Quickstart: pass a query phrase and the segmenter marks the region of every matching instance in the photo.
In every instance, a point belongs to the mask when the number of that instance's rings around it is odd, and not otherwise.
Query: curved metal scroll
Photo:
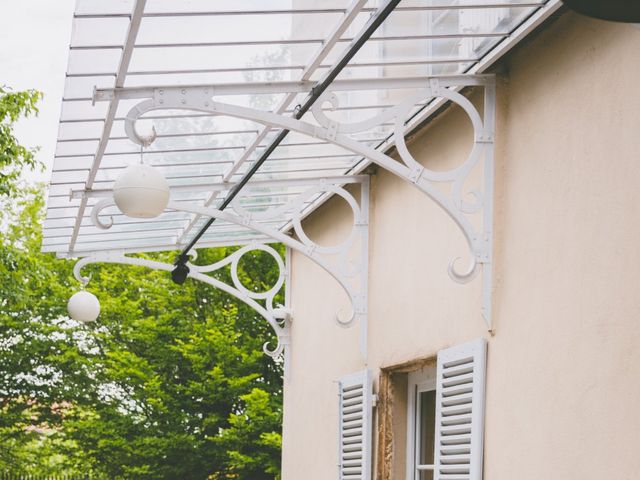
[[[280,256],[272,247],[262,244],[251,244],[241,248],[222,260],[213,264],[204,266],[189,264],[190,270],[189,277],[204,282],[233,296],[246,304],[260,314],[269,324],[277,336],[277,342],[274,348],[269,348],[269,341],[262,348],[266,354],[274,358],[279,357],[289,343],[289,327],[287,319],[282,319],[282,309],[274,304],[274,299],[284,283],[285,271],[283,260]],[[254,292],[246,288],[239,279],[238,272],[238,263],[246,253],[257,250],[263,251],[272,256],[278,266],[279,273],[278,278],[274,285],[265,292]],[[102,263],[111,263],[141,266],[157,270],[172,271],[174,265],[151,260],[125,256],[127,255],[110,252],[97,254],[80,259],[74,267],[74,275],[78,281],[86,284],[90,278],[82,275],[81,270],[89,264]],[[229,266],[233,285],[229,285],[207,274],[222,269]]]
[[[340,184],[324,181],[304,191],[282,206],[262,212],[251,212],[242,207],[241,202],[244,197],[239,197],[231,204],[231,208],[224,211],[186,202],[169,202],[167,209],[211,217],[253,230],[287,246],[310,259],[335,279],[347,295],[351,302],[351,312],[344,318],[338,312],[334,318],[340,326],[349,327],[355,320],[363,319],[366,314],[367,264],[368,190],[368,177],[360,177],[361,191],[361,206],[352,195]],[[338,245],[322,246],[313,241],[304,230],[301,220],[305,205],[314,197],[324,193],[331,193],[342,197],[351,209],[355,223],[348,238]],[[103,229],[111,228],[113,221],[106,223],[100,219],[100,212],[106,208],[116,204],[110,198],[97,202],[92,211],[91,216],[95,225]],[[298,239],[288,235],[262,222],[274,219],[290,221]],[[350,258],[354,250],[359,251],[359,258],[353,263]]]
[[[493,148],[495,105],[495,89],[493,77],[481,77],[485,93],[484,113],[483,117],[468,99],[448,86],[446,78],[431,78],[425,81],[425,86],[402,102],[365,121],[350,123],[343,123],[332,120],[323,112],[323,104],[328,102],[337,107],[337,97],[329,90],[317,101],[311,111],[318,125],[278,114],[211,100],[213,91],[196,87],[155,89],[152,98],[142,101],[127,114],[125,121],[125,129],[130,139],[138,144],[149,143],[149,138],[138,134],[134,125],[142,115],[155,110],[174,109],[193,110],[243,119],[278,128],[286,129],[327,141],[365,158],[414,185],[444,210],[458,226],[467,241],[471,255],[469,266],[463,272],[456,269],[457,258],[449,263],[449,275],[454,281],[462,283],[469,282],[478,273],[480,265],[484,265],[483,272],[483,316],[491,329],[491,283],[493,200]],[[440,172],[429,170],[416,161],[407,148],[404,137],[406,124],[411,117],[417,104],[439,99],[449,100],[462,108],[470,119],[474,129],[474,144],[465,162],[450,171]],[[393,136],[401,161],[397,160],[347,135],[366,131],[385,122],[392,122],[394,126]],[[465,184],[480,159],[484,159],[484,191],[464,192]],[[482,211],[482,228],[476,228],[471,221],[470,216]],[[451,184],[450,192],[446,193],[437,185],[444,182]],[[457,83],[452,80],[451,85],[460,85],[459,78]],[[474,77],[469,76],[471,85]]]

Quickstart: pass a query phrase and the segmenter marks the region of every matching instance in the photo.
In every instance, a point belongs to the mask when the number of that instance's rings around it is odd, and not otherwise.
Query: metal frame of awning
[[[67,129],[60,137],[53,176],[43,249],[65,257],[84,257],[78,266],[101,261],[130,264],[138,260],[131,253],[183,248],[208,219],[220,219],[215,234],[203,236],[197,246],[245,245],[242,251],[277,240],[315,261],[338,281],[351,301],[352,311],[343,325],[358,319],[363,331],[362,350],[366,358],[368,185],[361,173],[372,162],[419,189],[441,207],[460,229],[469,247],[469,267],[460,273],[452,262],[448,270],[452,280],[463,283],[482,273],[482,315],[491,330],[491,283],[493,203],[493,148],[495,113],[495,85],[492,77],[480,73],[560,7],[560,0],[533,2],[485,2],[397,6],[396,12],[442,15],[451,12],[475,12],[514,9],[523,13],[519,24],[453,32],[382,32],[368,38],[372,46],[412,42],[467,41],[490,42],[481,55],[361,59],[346,64],[347,68],[367,72],[374,68],[381,76],[335,79],[306,116],[292,119],[301,95],[313,93],[318,75],[332,68],[337,47],[359,40],[352,31],[364,15],[381,11],[364,0],[353,0],[344,8],[199,11],[146,11],[147,0],[134,0],[131,12],[76,12],[75,20],[129,21],[122,44],[104,41],[72,43],[70,52],[86,54],[119,51],[117,68],[70,70],[67,81],[94,82],[93,91],[72,89],[65,93],[64,105],[83,114],[62,116],[60,125]],[[339,15],[339,21],[321,38],[310,35],[297,38],[190,41],[137,41],[144,20],[293,15],[309,17],[322,14]],[[449,102],[463,109],[474,125],[474,143],[466,162],[448,172],[434,172],[416,162],[407,148],[403,138]],[[179,68],[168,65],[157,68],[132,67],[133,52],[264,46],[277,45],[318,47],[305,61],[292,58],[288,64]],[[150,164],[166,170],[173,197],[165,216],[138,222],[129,220],[112,206],[113,175],[142,151]],[[301,221],[330,197],[340,195],[353,210],[355,236],[346,244],[326,251],[306,236]],[[301,138],[281,143],[287,155],[274,155],[267,171],[250,182],[228,213],[218,209],[215,204],[227,197],[258,155],[283,128],[297,133]],[[188,82],[199,75],[283,72],[296,72],[295,80],[228,82]],[[161,131],[145,136],[136,131],[137,121],[183,121],[196,127],[191,131]],[[461,72],[449,75],[386,75],[395,68],[458,65]],[[268,110],[233,103],[234,97],[272,95],[278,101]],[[480,111],[459,92],[468,87],[484,90],[484,108]],[[399,92],[382,101],[370,102],[368,97],[340,104],[339,96],[355,100],[367,92]],[[244,136],[238,143],[203,146],[192,140]],[[199,128],[198,124],[223,117],[247,122],[212,128]],[[370,112],[368,120],[345,121],[332,117],[337,112],[347,116]],[[261,315],[281,326],[273,312],[276,306],[263,303]],[[482,177],[476,189],[468,192],[466,182],[474,171]],[[185,78],[184,84],[158,83],[158,78]],[[242,286],[233,285],[235,297],[247,300]],[[400,162],[387,155],[391,146],[396,147]],[[190,265],[196,276],[205,274],[200,266]],[[274,326],[279,339],[289,334]],[[339,263],[330,263],[327,256],[338,256]],[[148,263],[148,267],[166,270],[165,266]],[[182,139],[192,143],[179,146]],[[128,246],[127,239],[139,241]],[[86,152],[95,145],[95,154]],[[102,126],[96,135],[95,124]]]
[[[77,119],[62,117],[61,125],[85,124],[91,121],[104,123],[103,135],[92,137],[84,135],[60,137],[59,146],[86,143],[89,139],[99,144],[89,164],[88,152],[78,155],[61,154],[56,157],[62,167],[54,169],[57,176],[72,171],[89,173],[76,183],[65,179],[53,181],[50,199],[55,200],[51,209],[52,219],[69,218],[61,212],[69,210],[63,200],[69,197],[69,191],[87,190],[104,190],[104,182],[95,179],[99,171],[116,168],[102,162],[102,158],[113,158],[118,152],[104,151],[103,144],[124,139],[124,135],[112,136],[105,141],[106,132],[111,130],[113,123],[121,124],[124,119],[117,113],[114,117]],[[526,21],[509,32],[509,38],[501,43],[486,56],[471,58],[408,59],[399,61],[383,61],[360,64],[363,68],[376,65],[385,68],[391,63],[401,66],[420,64],[436,64],[449,61],[473,65],[468,73],[480,73],[521,38],[558,8],[560,1],[546,2],[524,2],[516,4],[519,9],[537,9]],[[113,14],[77,13],[76,18],[97,18],[118,16],[132,21],[123,46],[118,78],[122,84],[133,74],[140,73],[146,76],[159,73],[148,70],[135,72],[126,67],[136,46],[134,33],[141,19],[155,17],[223,15],[227,16],[260,14],[260,12],[235,10],[222,12],[198,12],[160,11],[145,12],[143,9]],[[348,8],[325,9],[344,16],[326,37],[326,41],[309,62],[301,73],[300,77],[303,82],[321,69],[330,67],[331,63],[324,61],[337,41],[360,13],[374,11],[363,2],[352,2]],[[245,130],[255,138],[243,149],[239,144],[236,149],[244,153],[238,158],[227,160],[219,176],[206,179],[202,184],[225,182],[232,184],[238,171],[263,144],[270,131],[267,127],[255,130]],[[401,3],[397,10],[415,11],[458,9],[463,10],[498,9],[508,4],[500,2],[474,2],[474,5],[429,5],[404,7]],[[80,204],[74,216],[75,230],[68,244],[67,255],[72,251],[78,254],[87,254],[88,250],[75,248],[83,218],[87,218],[86,211],[91,206],[83,199],[79,199]],[[407,126],[407,130],[413,129],[443,104],[437,101],[424,106],[421,111]],[[200,219],[196,217],[186,224],[175,247],[186,242]],[[279,112],[291,112],[294,95],[289,93],[281,102],[275,110]],[[381,150],[393,145],[392,139],[388,136],[375,139]],[[202,148],[198,149],[186,149],[162,150],[168,154],[176,152],[218,151],[214,149]],[[282,13],[299,13],[309,17],[318,9],[293,9]],[[340,106],[341,111],[356,111],[360,108],[385,108],[391,105],[380,105],[376,107]],[[359,173],[368,162],[364,160],[345,173]],[[217,201],[221,191],[206,198],[205,203],[210,205]],[[186,115],[181,116],[186,119],[208,118],[206,114]],[[94,76],[102,73],[76,73],[72,71],[67,78],[83,75]],[[156,115],[157,120],[181,117],[177,115]],[[189,137],[205,136],[208,132],[193,132]],[[159,158],[160,153],[149,152],[153,158]],[[357,66],[361,62],[353,61],[348,67]],[[241,134],[236,130],[230,129],[229,134]],[[341,158],[337,156],[322,156],[318,158]],[[88,90],[84,98],[90,98],[92,93]],[[59,246],[53,250],[64,255]],[[210,133],[223,136],[225,131]],[[171,135],[160,135],[160,138],[171,138]],[[181,70],[176,73],[185,74],[189,71]],[[134,152],[122,152],[126,155],[134,155]],[[55,226],[63,223],[51,221]],[[176,185],[179,191],[183,185]]]
[[[156,138],[140,136],[135,125],[147,113],[162,109],[200,111],[216,115],[250,119],[267,127],[296,132],[337,145],[372,162],[416,187],[446,212],[459,228],[468,243],[470,256],[470,266],[463,272],[456,271],[455,260],[449,265],[449,275],[455,282],[464,283],[471,281],[481,270],[483,279],[482,315],[491,330],[491,309],[493,197],[493,155],[495,112],[495,78],[489,75],[477,76],[431,77],[411,80],[411,86],[422,86],[418,91],[377,116],[361,122],[342,123],[329,118],[323,109],[325,102],[337,106],[338,99],[330,88],[310,110],[316,123],[284,115],[225,103],[213,99],[216,90],[209,86],[162,86],[151,89],[116,89],[111,96],[96,92],[96,100],[111,101],[121,95],[140,100],[126,115],[125,130],[131,141],[142,146],[152,144]],[[362,333],[361,349],[366,359],[366,343],[368,236],[368,187],[363,182],[359,203],[344,187],[348,177],[338,177],[332,183],[320,177],[312,187],[283,207],[271,209],[257,215],[241,207],[242,194],[231,205],[232,213],[185,203],[169,205],[168,210],[185,211],[245,226],[289,247],[306,256],[330,273],[344,289],[351,301],[352,313],[346,321],[337,320],[345,326],[358,318]],[[452,170],[437,172],[424,167],[413,158],[405,143],[405,125],[414,105],[435,98],[445,99],[460,107],[470,119],[474,132],[473,146],[466,161]],[[307,207],[306,200],[317,195],[340,195],[349,205],[353,213],[353,231],[347,242],[331,247],[320,246],[306,235],[301,221]],[[400,161],[355,140],[351,136],[385,122],[394,124],[394,141]],[[482,113],[464,96],[454,89],[471,86],[481,88],[485,92]],[[100,219],[100,211],[114,204],[106,191],[106,196],[94,206],[91,217],[98,228],[110,229],[114,219],[105,222]],[[275,217],[286,218],[287,226],[295,231],[296,239],[283,235],[282,230],[269,228],[258,222]],[[481,187],[467,192],[467,180],[480,164],[483,172]],[[378,82],[396,88],[406,88],[406,83],[370,79],[368,86],[374,89]],[[355,244],[359,260],[352,271],[345,267]],[[332,266],[319,254],[338,255],[338,265]],[[472,218],[480,212],[482,219],[480,226],[474,225]],[[256,90],[275,87],[265,84],[248,86]],[[442,192],[441,184],[449,185],[450,191]],[[286,92],[293,85],[279,85]],[[350,278],[358,279],[355,288]],[[470,193],[474,200],[466,200]]]
[[[190,274],[191,278],[209,285],[232,296],[250,307],[265,319],[276,335],[276,341],[273,346],[271,342],[267,342],[262,346],[265,354],[275,359],[285,356],[283,360],[286,375],[290,364],[288,347],[290,343],[291,313],[290,309],[275,304],[275,297],[284,285],[287,273],[284,263],[278,252],[268,245],[257,243],[252,243],[244,246],[222,260],[210,265],[190,265],[192,270]],[[278,267],[278,277],[275,283],[265,292],[254,292],[246,288],[239,279],[238,270],[239,262],[246,253],[261,251],[272,257]],[[91,264],[115,264],[145,267],[150,269],[170,272],[174,265],[146,259],[128,256],[121,252],[105,252],[80,259],[74,267],[74,275],[78,281],[84,284],[89,283],[90,277],[82,276],[82,269]],[[229,267],[231,271],[231,283],[226,283],[209,274]]]

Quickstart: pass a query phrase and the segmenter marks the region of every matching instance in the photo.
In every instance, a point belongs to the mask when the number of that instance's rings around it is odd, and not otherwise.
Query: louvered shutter
[[[339,383],[339,480],[369,480],[371,476],[371,449],[372,435],[371,431],[372,415],[372,402],[373,396],[371,374],[366,370],[344,377]]]
[[[482,480],[485,382],[486,370],[486,342],[483,338],[472,342],[450,348],[439,352],[437,361],[435,471],[434,480]]]

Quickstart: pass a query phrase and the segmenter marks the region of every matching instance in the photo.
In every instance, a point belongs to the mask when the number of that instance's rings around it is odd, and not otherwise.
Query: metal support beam
[[[194,96],[205,98],[233,95],[250,95],[292,93],[309,93],[317,82],[302,81],[262,82],[244,82],[208,85],[163,86],[96,89],[92,101],[110,101],[115,98],[122,99],[142,99],[156,97],[160,101],[169,95],[181,96],[187,99]],[[332,92],[422,88],[429,79],[440,78],[450,86],[477,86],[491,84],[493,78],[489,75],[451,75],[449,76],[436,76],[428,77],[424,76],[385,78],[381,77],[338,80],[333,81],[331,88]]]

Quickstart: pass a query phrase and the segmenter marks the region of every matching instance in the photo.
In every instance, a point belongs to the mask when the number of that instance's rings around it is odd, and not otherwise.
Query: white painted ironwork
[[[274,358],[280,357],[285,351],[290,342],[290,313],[288,309],[274,303],[275,296],[280,292],[285,280],[285,266],[280,254],[267,244],[250,244],[241,248],[222,260],[210,265],[197,265],[189,263],[189,277],[206,283],[235,297],[249,306],[262,316],[269,324],[276,334],[277,340],[275,345],[271,349],[268,341],[262,348],[266,354]],[[254,292],[241,283],[238,273],[238,264],[246,253],[258,251],[262,251],[271,256],[275,261],[278,267],[278,277],[275,283],[267,290],[263,292]],[[82,275],[81,270],[87,265],[97,263],[108,263],[132,265],[171,272],[174,265],[146,259],[127,256],[123,253],[113,252],[97,253],[79,260],[74,267],[74,277],[84,284],[88,283],[91,278]],[[232,281],[230,285],[208,274],[217,271],[229,267]]]
[[[401,177],[433,199],[457,223],[469,245],[470,265],[460,273],[452,261],[449,271],[454,281],[467,282],[482,270],[482,314],[491,329],[494,90],[492,80],[478,75],[560,7],[560,0],[446,2],[441,5],[399,5],[384,31],[371,38],[371,50],[347,65],[341,78],[301,122],[288,118],[299,95],[308,94],[321,70],[332,68],[345,44],[361,36],[355,30],[377,7],[362,0],[344,1],[344,8],[292,8],[270,10],[218,5],[195,11],[190,2],[174,2],[167,8],[141,0],[126,2],[80,2],[76,11],[55,162],[42,249],[68,257],[90,255],[80,262],[90,263],[106,257],[126,263],[139,260],[125,255],[142,251],[171,250],[184,246],[203,216],[224,219],[197,246],[232,245],[251,246],[274,239],[307,256],[335,277],[351,299],[353,312],[343,323],[360,319],[362,349],[366,359],[368,183],[337,176],[359,174],[371,161]],[[105,223],[98,214],[110,204],[115,173],[126,166],[132,153],[121,126],[126,122],[128,137],[145,145],[156,137],[141,137],[134,131],[137,117],[152,110],[169,110],[146,118],[164,121],[150,165],[159,167],[171,185],[173,211],[154,219],[134,222],[116,213]],[[476,138],[468,160],[449,172],[433,172],[414,161],[404,142],[404,135],[418,127],[450,101],[459,104],[472,120]],[[269,158],[272,168],[257,175],[271,179],[275,187],[252,193],[223,213],[212,208],[214,200],[228,191],[274,129],[286,128],[321,140],[304,153]],[[355,225],[347,242],[331,248],[316,245],[305,233],[302,220],[332,195],[342,197],[352,209]],[[223,95],[255,95],[281,92],[283,98],[270,113],[219,103]],[[288,343],[288,325],[276,320],[289,315],[263,299],[252,298],[233,280],[230,290],[263,308],[276,330],[280,346]],[[347,119],[369,111],[383,111],[375,118],[352,124],[337,121],[321,107],[329,102]],[[474,85],[485,88],[485,103],[482,114],[459,93],[462,88]],[[150,85],[197,83],[191,87],[171,88],[172,101],[162,104],[157,88],[144,88],[143,79]],[[387,102],[387,89],[412,88],[419,90],[403,103]],[[211,125],[212,118],[223,115],[263,124],[260,130],[244,123]],[[481,189],[467,193],[467,178],[484,167]],[[458,19],[441,28],[434,28],[429,10]],[[254,72],[266,79],[289,79],[293,82],[238,83]],[[216,141],[203,145],[207,135],[240,135],[231,142]],[[208,126],[194,132],[182,132],[180,123],[195,121]],[[246,28],[252,17],[268,16],[259,29]],[[125,118],[121,114],[138,98],[147,100]],[[349,156],[319,150],[334,145],[354,154]],[[345,185],[360,182],[360,202]],[[465,76],[405,78],[438,72]],[[192,277],[214,278],[192,265]],[[398,148],[400,162],[386,155],[392,145]],[[347,92],[342,107],[331,92]],[[94,104],[91,93],[93,87],[116,87],[95,89],[95,98],[109,104]],[[374,126],[376,135],[357,136]],[[90,224],[102,227],[115,226],[108,234]],[[216,28],[216,20],[223,20],[227,29]],[[175,109],[201,112],[177,115]],[[208,83],[209,93],[202,95],[202,83]],[[433,53],[438,45],[452,48]],[[173,266],[148,265],[166,270]],[[256,179],[250,184],[266,186]],[[224,267],[233,268],[233,259]]]
[[[158,101],[163,100],[168,102],[169,95],[180,95],[180,101],[186,100],[186,104],[193,105],[195,101],[221,96],[270,94],[287,93],[307,93],[317,82],[306,80],[299,81],[245,82],[208,85],[193,85],[158,87],[134,87],[104,88],[96,89],[91,100],[95,102],[106,101],[116,98],[121,99],[141,99],[152,98],[157,95]],[[427,77],[414,77],[377,78],[379,77],[336,80],[332,83],[330,88],[331,92],[419,88],[424,86]],[[485,76],[461,75],[440,76],[447,87],[483,85],[490,83]],[[317,106],[321,106],[319,102],[315,102]]]
[[[368,255],[368,237],[369,179],[366,175],[355,177],[337,177],[333,179],[320,179],[284,204],[258,212],[249,211],[242,205],[243,195],[238,196],[229,209],[222,211],[214,208],[186,202],[169,202],[167,210],[185,212],[224,221],[249,229],[302,254],[310,259],[326,271],[339,283],[351,302],[351,313],[336,312],[335,320],[340,326],[347,327],[357,322],[361,329],[361,346],[362,354],[366,359]],[[302,221],[305,214],[305,208],[316,196],[325,194],[340,196],[349,207],[353,216],[353,227],[348,237],[339,244],[328,246],[318,244],[306,233]],[[99,228],[107,230],[115,224],[112,217],[105,221],[100,216],[101,211],[114,205],[113,198],[103,198],[94,205],[91,214],[92,222]],[[268,222],[275,219],[291,223],[295,238],[270,225]],[[359,185],[359,202],[344,185]],[[107,254],[95,253],[86,258],[98,260],[111,257]],[[196,272],[202,273],[201,267],[194,267]],[[242,287],[236,284],[236,289],[242,292]],[[122,254],[116,253],[117,258],[122,258]],[[88,262],[84,259],[80,262]]]
[[[384,79],[369,79],[369,88],[375,89],[378,82],[389,88],[422,87],[394,106],[384,109],[382,113],[363,121],[348,123],[335,121],[325,113],[324,104],[338,107],[338,97],[329,89],[310,110],[316,124],[304,119],[299,120],[280,114],[221,102],[213,99],[216,87],[206,86],[177,87],[172,86],[149,89],[112,89],[115,99],[124,94],[128,98],[148,97],[133,107],[126,116],[125,131],[131,140],[140,145],[153,142],[154,137],[143,137],[136,130],[136,121],[145,114],[157,110],[189,110],[248,120],[280,129],[285,129],[326,141],[367,159],[415,186],[445,211],[460,229],[468,244],[470,257],[467,267],[461,271],[455,266],[459,257],[450,262],[448,271],[451,278],[458,283],[465,283],[473,279],[481,269],[483,278],[482,299],[482,314],[488,327],[492,329],[491,318],[492,250],[495,99],[495,78],[490,75],[467,75],[388,80]],[[466,160],[451,170],[442,172],[428,169],[415,160],[405,143],[405,128],[416,105],[433,100],[440,99],[451,102],[462,108],[472,123],[474,134],[473,146]],[[368,131],[386,122],[393,123],[393,140],[401,160],[397,160],[382,152],[355,139],[351,135]],[[481,86],[484,90],[484,104],[482,113],[464,96],[457,89],[466,86]],[[481,162],[484,168],[482,188],[466,192],[466,184],[472,172]],[[474,225],[471,219],[479,214],[483,217],[481,226]],[[295,87],[286,81],[285,91]],[[448,191],[441,189],[442,183],[450,186]],[[356,81],[359,90],[362,85]]]

